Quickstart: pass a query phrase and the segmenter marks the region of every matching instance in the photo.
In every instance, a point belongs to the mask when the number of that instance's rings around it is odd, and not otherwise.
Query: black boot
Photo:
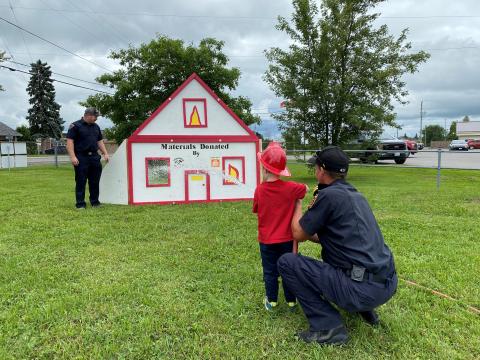
[[[379,325],[380,322],[378,314],[373,310],[369,311],[359,312],[359,314],[365,322],[373,326]]]
[[[302,340],[308,343],[315,342],[322,344],[330,344],[339,345],[347,343],[348,336],[345,326],[341,325],[337,327],[329,330],[313,331],[307,330],[296,334],[297,338]]]

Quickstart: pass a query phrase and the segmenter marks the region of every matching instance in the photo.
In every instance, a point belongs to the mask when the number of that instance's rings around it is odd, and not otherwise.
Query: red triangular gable
[[[213,91],[197,74],[193,73],[171,96],[158,107],[155,111],[131,136],[136,138],[158,136],[184,137],[193,136],[240,136],[254,140],[258,139],[255,134]]]

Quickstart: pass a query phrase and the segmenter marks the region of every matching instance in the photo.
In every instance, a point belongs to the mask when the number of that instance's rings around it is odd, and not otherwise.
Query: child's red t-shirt
[[[253,208],[253,212],[258,214],[258,241],[265,244],[269,244],[280,243],[293,240],[291,228],[291,223],[297,199],[303,199],[306,193],[306,185],[290,181],[284,181],[280,179],[273,182],[265,182],[257,186],[254,196]]]

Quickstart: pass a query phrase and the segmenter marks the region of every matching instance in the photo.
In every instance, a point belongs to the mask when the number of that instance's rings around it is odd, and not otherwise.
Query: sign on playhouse
[[[260,180],[259,164],[256,155],[260,147],[259,140],[255,135],[243,122],[202,80],[198,75],[192,74],[129,138],[124,141],[104,169],[100,184],[100,201],[104,203],[121,204],[164,204],[198,202],[248,200],[253,198],[254,189]]]

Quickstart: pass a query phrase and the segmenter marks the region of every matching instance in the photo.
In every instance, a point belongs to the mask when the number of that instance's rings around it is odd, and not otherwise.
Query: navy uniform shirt
[[[96,123],[90,124],[86,122],[82,119],[74,122],[70,125],[66,138],[74,140],[74,151],[76,155],[84,155],[89,152],[93,153],[97,153],[98,149],[98,141],[102,140],[103,138],[101,131],[99,127]]]
[[[354,265],[365,267],[369,272],[383,276],[388,277],[393,273],[394,269],[393,255],[385,243],[383,236],[367,200],[352,186],[343,180],[337,180],[327,187],[320,190],[315,201],[300,220],[300,225],[307,234],[312,235],[317,234],[322,246],[322,260],[337,268],[350,269]]]

